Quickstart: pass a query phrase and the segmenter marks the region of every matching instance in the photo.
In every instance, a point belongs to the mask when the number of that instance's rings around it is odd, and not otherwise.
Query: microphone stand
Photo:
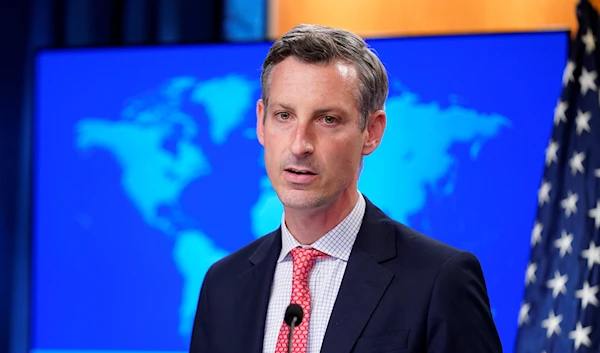
[[[291,353],[291,352],[292,346],[291,348],[293,333],[294,329],[296,325],[297,317],[298,316],[294,316],[292,319],[290,326],[290,328],[288,340],[288,346],[287,353]]]

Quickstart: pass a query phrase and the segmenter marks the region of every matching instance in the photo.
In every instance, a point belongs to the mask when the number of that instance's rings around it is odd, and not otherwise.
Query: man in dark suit
[[[311,353],[382,352],[487,352],[502,352],[502,347],[492,318],[483,274],[476,257],[425,236],[391,219],[360,193],[357,187],[363,159],[378,147],[386,126],[385,102],[388,92],[388,79],[384,66],[361,38],[347,31],[318,26],[301,25],[292,29],[273,44],[263,65],[261,99],[257,104],[257,136],[264,149],[264,158],[268,176],[284,208],[281,227],[214,264],[207,273],[201,290],[190,348],[191,353],[286,352],[289,327],[283,320],[288,304],[297,303],[303,310],[303,318],[293,334],[293,352]]]

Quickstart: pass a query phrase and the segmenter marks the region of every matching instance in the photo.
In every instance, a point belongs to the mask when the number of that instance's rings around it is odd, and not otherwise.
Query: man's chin
[[[328,198],[322,194],[314,191],[296,190],[287,190],[280,193],[279,196],[281,202],[285,208],[290,209],[305,210],[318,208],[323,206],[327,204]]]

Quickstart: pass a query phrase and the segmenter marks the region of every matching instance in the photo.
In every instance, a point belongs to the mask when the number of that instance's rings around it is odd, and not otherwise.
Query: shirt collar
[[[301,245],[290,232],[285,223],[285,214],[282,215],[281,227],[282,233],[282,247],[280,255],[278,259],[278,263],[284,261],[291,250],[297,247],[308,247],[316,249],[332,257],[340,259],[344,261],[348,261],[351,251],[361,225],[364,216],[366,205],[363,195],[359,191],[359,197],[353,209],[346,218],[330,231],[310,246]]]

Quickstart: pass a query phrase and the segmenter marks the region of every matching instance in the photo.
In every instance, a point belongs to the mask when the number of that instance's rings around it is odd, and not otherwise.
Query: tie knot
[[[292,249],[290,253],[293,259],[294,275],[299,275],[303,277],[307,275],[310,271],[314,265],[316,258],[323,258],[328,256],[328,255],[316,249],[312,248],[304,248],[298,247],[293,249]]]

